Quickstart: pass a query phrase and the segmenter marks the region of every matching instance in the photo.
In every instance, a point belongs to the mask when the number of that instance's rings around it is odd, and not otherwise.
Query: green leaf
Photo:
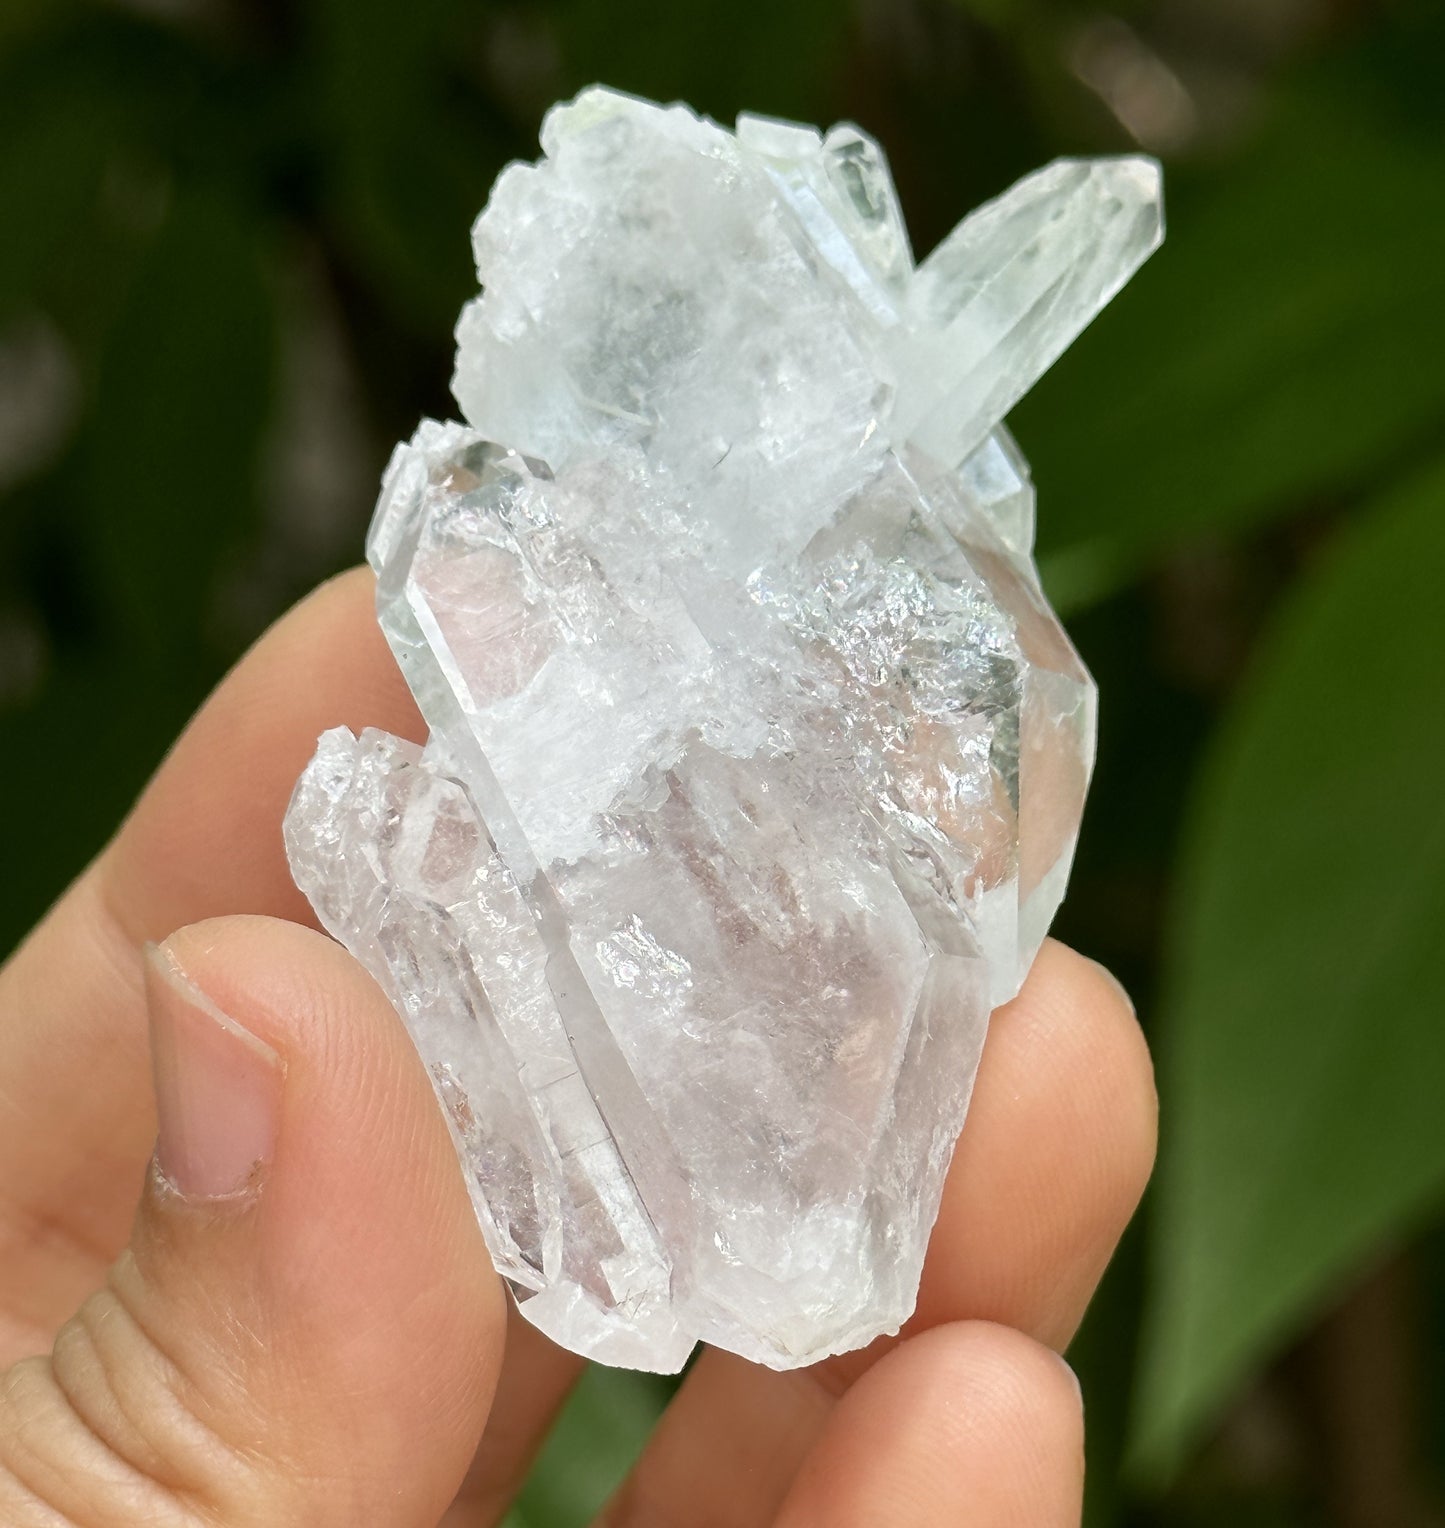
[[[565,0],[559,8],[568,94],[595,81],[663,101],[680,100],[729,124],[739,109],[813,121],[834,111],[836,85],[852,10],[843,0],[794,0],[788,4],[763,3],[739,4],[737,0],[696,0],[685,7],[666,0]],[[746,46],[730,45],[728,38],[746,36]]]
[[[493,113],[480,104],[460,65],[473,53],[481,57],[478,11],[455,0],[415,0],[402,8],[386,0],[310,0],[307,11],[316,46],[318,101],[325,136],[329,207],[344,249],[364,273],[375,299],[403,322],[423,333],[448,334],[459,307],[476,289],[466,234],[510,150],[524,147],[507,141]]]
[[[50,657],[38,692],[22,706],[0,711],[0,755],[6,759],[8,796],[35,809],[12,814],[6,851],[30,870],[0,893],[0,949],[104,841],[184,719],[232,655],[210,638],[216,594],[232,557],[256,535],[260,509],[258,474],[271,405],[276,323],[267,247],[248,206],[221,188],[180,186],[159,230],[147,242],[107,330],[90,408],[68,461],[19,500],[5,501],[8,536],[48,630]]]
[[[65,22],[78,8],[80,0],[6,0],[6,5],[0,8],[0,60],[4,60],[7,55],[28,43],[34,36]]]
[[[1134,1427],[1134,1458],[1145,1475],[1167,1475],[1238,1381],[1282,1343],[1383,1240],[1404,1234],[1445,1196],[1445,1025],[1442,1021],[1441,930],[1445,925],[1445,678],[1445,461],[1366,515],[1297,591],[1210,759],[1195,801],[1178,885],[1161,1054],[1166,1149],[1155,1194],[1153,1283]]]
[[[5,829],[5,862],[17,872],[0,879],[0,960],[9,954],[45,907],[58,896],[113,832],[205,687],[190,670],[140,666],[118,650],[83,662],[69,656],[45,675],[41,692],[19,708],[0,707],[0,755],[5,758],[4,787],[11,806]]]
[[[1242,162],[1166,174],[1170,229],[1165,246],[1017,413],[1012,424],[1032,458],[1042,500],[1040,527],[1048,586],[1068,606],[1089,603],[1132,579],[1149,557],[1185,537],[1231,532],[1368,490],[1380,474],[1425,451],[1445,427],[1445,135],[1436,124],[1416,124],[1373,89],[1373,64],[1337,65],[1296,87]]]
[[[179,196],[133,285],[103,355],[91,422],[81,446],[74,506],[84,557],[110,599],[117,635],[154,653],[166,648],[189,652],[199,639],[225,562],[254,531],[259,513],[258,471],[270,404],[277,333],[265,242],[246,206],[219,189],[187,190]]]
[[[672,1393],[672,1383],[654,1376],[593,1365],[586,1370],[548,1440],[517,1503],[510,1528],[568,1528],[591,1521],[626,1476]]]
[[[22,90],[0,98],[0,207],[6,208],[6,229],[0,240],[0,324],[14,312],[37,304],[38,295],[52,264],[70,243],[84,237],[86,222],[93,214],[114,132],[112,116],[106,104],[71,87],[68,81],[54,88]]]

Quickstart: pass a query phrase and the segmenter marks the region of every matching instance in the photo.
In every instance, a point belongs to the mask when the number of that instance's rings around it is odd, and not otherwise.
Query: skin
[[[424,730],[373,620],[370,575],[358,570],[326,585],[264,636],[191,723],[120,831],[0,972],[0,1507],[4,1525],[308,1528],[363,1522],[379,1528],[475,1528],[499,1522],[581,1365],[515,1316],[492,1270],[423,1069],[390,1006],[356,963],[315,929],[285,866],[279,824],[292,786],[323,728],[377,726],[416,739]],[[917,1313],[900,1337],[802,1372],[773,1373],[714,1350],[702,1354],[602,1521],[609,1528],[847,1528],[866,1525],[1060,1528],[1080,1522],[1083,1408],[1063,1351],[1143,1189],[1154,1157],[1156,1105],[1148,1054],[1124,993],[1101,967],[1050,942],[1017,1000],[996,1014],[930,1251]],[[238,1193],[191,1193],[157,1166],[150,1035],[175,1022],[167,986],[140,952],[157,939],[192,989],[274,1063],[275,1146]]]

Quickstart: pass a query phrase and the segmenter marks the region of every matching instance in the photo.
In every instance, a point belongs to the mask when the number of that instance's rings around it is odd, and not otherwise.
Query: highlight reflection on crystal
[[[1017,991],[1063,893],[1094,753],[1094,687],[1041,594],[1032,565],[1033,485],[1001,418],[1160,241],[1159,170],[1148,159],[1058,162],[972,215],[916,271],[882,154],[857,128],[813,129],[744,116],[735,135],[693,115],[593,88],[546,119],[543,162],[504,171],[473,234],[483,293],[461,316],[455,391],[469,424],[425,423],[391,460],[369,538],[382,625],[432,731],[424,749],[381,733],[328,732],[298,785],[285,827],[292,869],[325,925],[367,965],[408,1023],[446,1111],[491,1251],[532,1321],[567,1346],[609,1363],[676,1371],[699,1339],[782,1368],[862,1345],[907,1318],[992,1007]]]

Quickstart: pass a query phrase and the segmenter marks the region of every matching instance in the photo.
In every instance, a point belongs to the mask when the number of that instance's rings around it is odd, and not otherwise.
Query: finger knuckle
[[[146,1522],[160,1528],[188,1528],[253,1520],[259,1478],[255,1463],[203,1421],[192,1385],[152,1338],[114,1284],[91,1297],[57,1335],[51,1354],[16,1365],[0,1379],[0,1504],[8,1488],[17,1506],[4,1520],[92,1528]]]

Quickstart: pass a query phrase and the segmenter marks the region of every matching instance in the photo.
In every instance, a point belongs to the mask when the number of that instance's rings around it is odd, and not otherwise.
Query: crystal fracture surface
[[[368,542],[383,628],[431,729],[424,749],[379,732],[328,732],[299,784],[285,825],[292,870],[326,926],[370,968],[409,1025],[445,1109],[491,1251],[529,1318],[564,1345],[609,1363],[673,1371],[701,1339],[779,1368],[808,1363],[895,1329],[908,1315],[991,1008],[1016,992],[1063,893],[1093,756],[1094,687],[1040,593],[1031,560],[1034,489],[1002,417],[1157,245],[1162,231],[1158,166],[1142,158],[1054,163],[971,216],[916,269],[883,157],[864,134],[741,117],[736,130],[596,88],[546,118],[543,161],[505,170],[473,232],[483,294],[462,313],[454,388],[468,424],[425,422],[390,463]]]

